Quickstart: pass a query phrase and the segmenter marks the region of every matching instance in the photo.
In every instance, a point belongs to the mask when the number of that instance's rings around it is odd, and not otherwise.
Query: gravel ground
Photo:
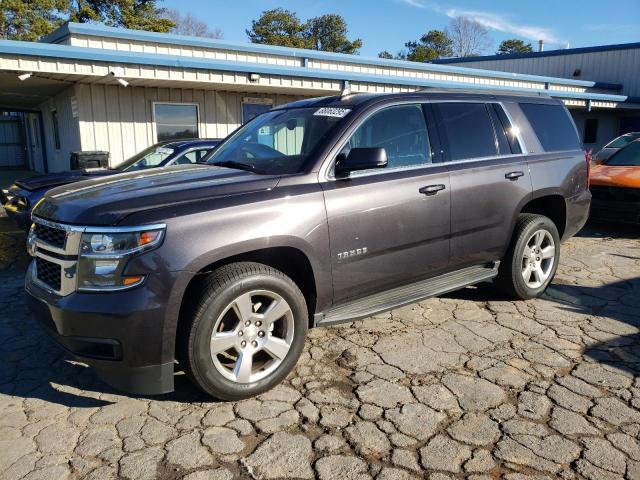
[[[4,479],[121,478],[139,480],[158,478],[196,480],[241,478],[400,479],[409,478],[530,479],[539,478],[640,479],[640,235],[637,230],[592,226],[563,246],[561,267],[553,285],[543,299],[525,302],[507,301],[488,284],[416,304],[352,324],[311,331],[302,358],[285,383],[259,398],[232,403],[212,402],[179,376],[174,394],[148,398],[122,395],[101,383],[88,368],[67,358],[37,327],[26,308],[21,285],[25,268],[24,237],[0,218],[0,354],[5,360],[0,367],[0,477]]]

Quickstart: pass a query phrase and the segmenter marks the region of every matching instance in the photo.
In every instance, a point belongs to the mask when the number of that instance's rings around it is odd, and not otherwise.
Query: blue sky
[[[568,44],[575,47],[640,41],[640,30],[637,25],[640,12],[640,0],[617,0],[613,1],[591,0],[504,0],[482,1],[457,0],[290,0],[165,0],[158,3],[166,7],[178,9],[185,13],[191,12],[211,26],[221,28],[226,40],[247,42],[245,30],[263,10],[280,7],[295,11],[303,19],[328,13],[337,13],[346,17],[351,38],[363,38],[362,56],[375,56],[384,49],[394,53],[401,49],[406,41],[419,38],[426,31],[445,27],[452,16],[459,14],[471,16],[488,27],[493,43],[487,54],[494,53],[500,41],[506,38],[521,38],[537,46],[538,38],[544,38],[548,48],[563,48]]]

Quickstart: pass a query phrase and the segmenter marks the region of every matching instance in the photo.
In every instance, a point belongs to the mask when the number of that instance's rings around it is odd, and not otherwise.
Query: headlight
[[[165,229],[163,225],[123,231],[122,229],[111,231],[92,231],[83,233],[81,237],[78,270],[78,291],[118,290],[136,286],[144,282],[144,275],[124,276],[124,270],[129,259],[135,255],[158,247],[163,240]]]

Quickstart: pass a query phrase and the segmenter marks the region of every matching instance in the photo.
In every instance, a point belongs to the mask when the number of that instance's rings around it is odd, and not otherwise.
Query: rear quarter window
[[[572,120],[564,107],[560,105],[546,104],[519,103],[520,107],[538,138],[539,141],[545,151],[557,151],[581,149],[581,144]]]

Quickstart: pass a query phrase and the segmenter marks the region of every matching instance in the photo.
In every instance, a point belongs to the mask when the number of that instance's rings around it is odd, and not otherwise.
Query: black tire
[[[282,272],[263,264],[247,262],[240,262],[227,265],[213,272],[206,278],[198,304],[190,322],[185,328],[181,329],[179,341],[180,357],[185,372],[195,385],[203,391],[219,399],[231,401],[246,398],[260,394],[281,382],[294,367],[303,349],[308,327],[308,312],[304,296],[295,283]],[[288,352],[277,368],[267,376],[251,383],[239,383],[229,379],[219,372],[214,364],[210,348],[213,329],[217,320],[224,312],[231,302],[245,293],[257,290],[269,290],[281,296],[288,303],[293,315],[293,338]]]
[[[499,267],[499,273],[494,282],[499,289],[511,297],[522,300],[532,299],[541,295],[547,288],[553,279],[557,270],[560,254],[560,240],[557,228],[553,221],[545,216],[537,214],[522,214],[518,217],[510,245]],[[555,257],[548,277],[538,288],[532,288],[525,282],[522,271],[523,265],[523,255],[528,241],[537,230],[546,230],[553,239],[555,250]]]

